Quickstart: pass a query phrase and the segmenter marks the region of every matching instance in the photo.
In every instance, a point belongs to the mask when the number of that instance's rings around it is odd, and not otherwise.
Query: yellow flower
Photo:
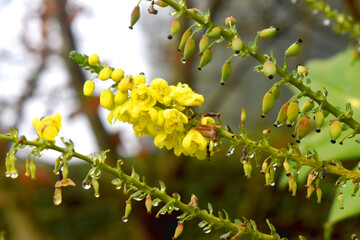
[[[124,91],[117,91],[117,94],[116,92],[114,100],[116,104],[120,105],[125,102],[128,98],[128,92]]]
[[[150,115],[142,115],[132,121],[133,127],[133,129],[136,137],[142,137],[143,133],[144,134],[149,137],[155,136],[158,131],[158,127],[156,126],[155,122],[152,121]]]
[[[91,80],[87,80],[83,86],[83,92],[85,96],[92,96],[93,92],[94,92],[95,86],[94,82]]]
[[[152,89],[152,90],[157,101],[158,101],[163,104],[168,106],[172,100],[172,99],[171,95],[172,91],[170,87],[166,81],[160,78],[155,78],[150,84],[150,89]]]
[[[56,113],[51,117],[45,117],[40,120],[39,118],[35,118],[32,122],[33,126],[37,131],[38,135],[42,138],[50,141],[54,140],[60,130],[62,125],[61,122],[61,116],[57,113]]]
[[[99,72],[99,79],[104,81],[105,80],[109,79],[111,77],[112,73],[112,72],[111,68],[105,65],[103,69]]]
[[[141,74],[136,75],[133,80],[134,85],[138,85],[147,83],[146,82],[146,79],[144,74],[140,73]]]
[[[167,109],[163,111],[164,123],[164,130],[166,134],[170,134],[174,131],[176,130],[182,132],[184,131],[184,124],[188,123],[188,119],[187,116],[178,110],[174,108],[172,109]]]
[[[89,56],[88,61],[89,65],[91,66],[95,66],[99,64],[100,63],[99,58],[99,56],[95,54],[93,54]]]
[[[182,141],[182,145],[186,151],[190,156],[195,156],[199,159],[203,159],[206,157],[207,151],[207,141],[197,129],[192,128],[186,135]]]
[[[135,89],[134,87],[130,93],[130,99],[131,103],[137,106],[139,105],[143,106],[150,107],[154,106],[156,104],[156,100],[150,91],[150,89],[144,84],[139,84]]]
[[[114,69],[116,70],[112,71],[111,76],[112,80],[116,82],[120,81],[124,76],[124,71],[121,69]]]
[[[114,94],[109,90],[104,90],[101,92],[100,99],[100,105],[106,109],[107,109],[111,111],[114,107],[115,106],[114,101]]]
[[[173,97],[175,101],[179,104],[183,106],[200,106],[204,101],[204,97],[201,95],[196,93],[186,84],[178,83],[178,85],[177,86],[172,88],[173,92]]]
[[[132,80],[131,81],[130,77],[125,77],[123,78],[122,78],[118,85],[118,90],[121,91],[127,91],[132,89],[133,85]]]
[[[117,120],[124,122],[130,122],[131,118],[131,116],[130,114],[132,110],[132,106],[128,100],[123,103],[123,104],[116,107],[113,111],[113,117]],[[108,116],[108,118],[110,117],[112,116]]]
[[[182,132],[174,131],[170,134],[166,134],[164,130],[162,128],[155,137],[154,140],[155,147],[156,146],[161,149],[165,146],[168,150],[174,149],[174,152],[176,156],[180,156],[182,152],[186,155],[188,155],[186,151],[183,147],[182,142],[184,137],[184,133]]]

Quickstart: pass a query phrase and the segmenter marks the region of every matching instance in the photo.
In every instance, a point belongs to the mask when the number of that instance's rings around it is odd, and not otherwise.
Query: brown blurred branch
[[[360,12],[359,7],[356,1],[354,0],[346,0],[344,1],[347,9],[352,17],[357,21],[359,21],[360,19]]]

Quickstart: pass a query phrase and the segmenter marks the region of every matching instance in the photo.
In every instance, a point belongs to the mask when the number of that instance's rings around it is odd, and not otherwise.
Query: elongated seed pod
[[[271,88],[271,91],[273,94],[276,101],[280,96],[280,92],[281,93],[279,85],[276,85]]]
[[[172,39],[173,36],[179,32],[180,28],[180,21],[178,19],[174,19],[171,23],[170,30],[170,35],[168,35],[168,39]]]
[[[274,37],[275,35],[279,30],[279,28],[276,28],[272,26],[271,27],[261,30],[258,34],[259,37],[267,39]]]
[[[331,143],[336,143],[336,140],[341,134],[342,129],[343,125],[339,120],[335,120],[331,123],[330,127],[330,131]]]
[[[246,120],[246,115],[245,108],[240,109],[242,110],[241,119],[241,124],[244,124]]]
[[[185,47],[185,45],[187,41],[190,37],[191,36],[191,32],[188,28],[183,34],[178,48],[178,51],[182,51]]]
[[[291,127],[296,119],[297,119],[299,111],[298,104],[296,101],[291,101],[289,104],[287,111],[287,124],[290,128]]]
[[[215,27],[208,31],[206,34],[209,38],[216,38],[220,36],[221,32],[221,27],[217,26],[219,27]]]
[[[281,108],[278,114],[278,116],[276,122],[274,124],[275,127],[278,127],[285,123],[287,119],[287,111],[289,104],[288,102],[284,104]]]
[[[311,128],[311,122],[310,118],[306,115],[302,115],[299,119],[297,123],[296,130],[296,140],[299,144],[301,140],[302,139],[309,133],[309,132]]]
[[[274,95],[270,92],[267,92],[264,96],[262,104],[262,113],[261,117],[265,118],[265,115],[273,108],[275,101]]]
[[[193,38],[191,36],[186,42],[184,49],[184,51],[183,60],[187,61],[189,57],[191,57],[194,52],[195,48],[195,42]]]
[[[222,69],[221,85],[224,85],[227,80],[230,76],[232,70],[231,66],[231,62],[230,61],[226,61],[223,66]]]
[[[289,47],[285,52],[285,56],[288,57],[292,57],[298,55],[301,49],[301,45],[300,45],[302,41],[303,40],[299,39]]]
[[[250,161],[246,161],[243,165],[244,173],[245,173],[244,177],[247,178],[251,178],[252,166],[252,165]]]
[[[243,44],[242,40],[238,37],[234,37],[232,41],[232,48],[236,54],[239,54],[242,49],[243,45]]]
[[[320,129],[324,122],[324,118],[325,118],[322,110],[318,110],[315,115],[314,117],[316,129],[316,132],[320,132],[321,131]]]
[[[204,51],[208,49],[209,43],[209,38],[205,35],[203,35],[199,42],[199,55],[201,55],[205,52]]]
[[[132,12],[131,15],[131,19],[129,28],[132,29],[133,29],[133,27],[139,19],[140,17],[140,10],[139,6],[135,6],[135,7]]]
[[[203,66],[207,65],[211,60],[212,58],[212,50],[211,48],[207,48],[204,52],[200,60],[199,66],[198,69],[201,70]]]
[[[309,100],[305,102],[302,106],[300,110],[301,113],[306,113],[312,110],[314,106],[314,101],[311,99],[309,99]]]
[[[270,79],[271,79],[275,76],[276,72],[276,66],[272,61],[268,61],[263,64],[263,71],[264,75]]]

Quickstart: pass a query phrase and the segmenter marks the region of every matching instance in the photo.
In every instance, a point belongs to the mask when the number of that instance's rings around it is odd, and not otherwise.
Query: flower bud
[[[115,94],[114,100],[117,105],[120,105],[125,102],[128,98],[128,92],[126,91],[117,91],[116,96]]]
[[[308,74],[308,68],[304,66],[300,65],[298,65],[297,68],[297,72],[299,76],[307,76]]]
[[[295,178],[294,181],[292,185],[292,196],[296,196],[297,187],[297,183]]]
[[[264,160],[262,164],[262,168],[260,172],[261,174],[265,174],[266,170],[268,166],[268,164],[267,160]]]
[[[273,108],[275,101],[274,95],[270,92],[267,92],[264,96],[262,103],[262,113],[261,117],[265,118],[265,115]]]
[[[227,17],[225,20],[225,25],[228,27],[230,27],[236,24],[236,19],[234,17],[230,16],[231,17]]]
[[[92,178],[91,184],[93,187],[94,191],[94,195],[97,199],[100,195],[99,192],[99,183],[97,179],[96,178]]]
[[[133,85],[132,80],[131,81],[130,77],[125,77],[123,78],[122,78],[117,87],[119,91],[124,91],[124,92],[132,89]]]
[[[222,28],[221,30],[221,27],[218,26],[211,29],[212,30],[207,31],[206,35],[210,38],[216,38],[220,36]]]
[[[270,167],[270,171],[269,169],[270,175],[270,185],[273,186],[274,186],[275,182],[275,167],[271,166]]]
[[[184,49],[184,52],[182,61],[184,61],[188,60],[189,56],[190,58],[194,52],[195,48],[195,42],[193,38],[191,36],[186,42]]]
[[[199,42],[199,55],[201,55],[205,52],[204,51],[208,49],[209,43],[209,38],[205,35],[203,35]]]
[[[62,200],[62,191],[60,186],[59,188],[55,188],[54,196],[53,197],[53,202],[55,206],[56,204],[56,206],[61,204]]]
[[[26,161],[25,170],[25,176],[29,177],[30,175],[30,161],[27,157]]]
[[[5,174],[7,178],[8,177],[10,176],[11,168],[11,162],[9,156],[7,155],[5,159],[5,164],[6,170]]]
[[[285,159],[283,163],[283,166],[286,173],[286,176],[289,176],[287,177],[291,176],[290,170],[290,166],[288,161]]]
[[[111,111],[113,109],[114,105],[114,94],[109,90],[103,90],[100,95],[100,104],[102,107]]]
[[[183,50],[185,47],[185,45],[187,41],[190,37],[191,36],[191,32],[188,28],[183,34],[179,45],[178,50],[179,51]]]
[[[296,125],[296,140],[299,144],[300,142],[300,140],[306,136],[309,132],[311,128],[311,122],[310,118],[306,115],[302,115],[299,119]]]
[[[298,55],[301,49],[301,45],[300,45],[302,41],[302,39],[299,39],[289,47],[285,52],[285,56],[288,57],[292,57]]]
[[[272,26],[266,29],[261,30],[258,34],[259,37],[267,39],[272,38],[279,30],[279,28],[276,28]]]
[[[317,203],[321,203],[322,193],[322,191],[320,187],[318,185],[316,188],[317,202]]]
[[[287,111],[289,104],[290,103],[285,103],[280,110],[276,121],[274,124],[275,127],[278,127],[285,123],[285,122],[287,119]]]
[[[112,71],[110,67],[106,66],[104,66],[104,67],[99,73],[99,79],[103,81],[109,79],[111,77],[112,73]]]
[[[178,238],[181,234],[183,232],[183,228],[184,222],[179,222],[175,230],[174,237],[173,235],[172,240],[174,240]]]
[[[306,113],[312,110],[314,106],[314,101],[311,99],[309,99],[309,100],[305,102],[302,106],[300,110],[301,113]]]
[[[154,3],[157,5],[161,7],[166,7],[169,5],[161,0],[158,0]]]
[[[207,48],[202,55],[198,69],[201,70],[203,66],[207,65],[211,60],[212,58],[212,50],[211,48]]]
[[[144,84],[146,83],[146,79],[144,73],[141,73],[137,75],[133,78],[133,84],[136,85]]]
[[[268,186],[266,187],[270,186],[270,177],[271,179],[270,173],[268,170],[265,174],[265,182],[266,180],[265,186]]]
[[[308,186],[307,190],[307,194],[306,199],[310,199],[311,196],[314,190],[314,186],[312,184]]]
[[[271,79],[275,76],[276,72],[276,66],[272,61],[268,61],[263,64],[263,71],[264,75],[270,79]]]
[[[118,82],[124,77],[124,71],[121,69],[114,69],[116,70],[112,71],[111,77],[113,81]]]
[[[242,40],[238,37],[234,37],[232,41],[232,47],[233,51],[237,54],[239,54],[243,46],[243,44]]]
[[[132,208],[131,203],[131,201],[126,201],[125,212],[125,213],[122,219],[125,223],[126,222],[128,221],[128,217],[131,212]]]
[[[275,100],[277,100],[280,96],[280,89],[279,85],[276,85],[272,87],[270,91],[271,91],[274,96]]]
[[[307,180],[307,184],[305,186],[306,188],[310,188],[309,187],[312,183],[314,179],[315,179],[317,175],[312,172],[311,171],[308,175]]]
[[[93,54],[89,56],[88,61],[89,65],[91,66],[95,66],[99,64],[100,63],[99,58],[100,57],[96,54]]]
[[[244,177],[247,178],[251,178],[252,166],[252,165],[250,161],[245,161],[243,164],[244,173],[245,173]]]
[[[241,119],[241,124],[244,124],[246,120],[246,115],[245,108],[240,109],[242,110]]]
[[[129,28],[132,29],[133,29],[133,27],[139,19],[140,17],[140,10],[139,6],[135,6],[135,7],[132,12],[131,15],[131,19]]]
[[[288,178],[288,183],[289,187],[288,191],[291,192],[293,191],[294,178],[293,178],[291,174],[290,174]]]
[[[337,197],[338,201],[339,201],[341,211],[343,208],[344,210],[343,203],[343,194],[340,192],[338,192]]]
[[[149,194],[146,198],[145,202],[145,206],[147,210],[148,215],[149,214],[151,213],[152,205],[152,200],[150,195]]]
[[[318,110],[314,117],[315,121],[316,128],[316,132],[320,132],[321,131],[320,129],[324,122],[324,114],[322,110]]]
[[[331,123],[330,127],[330,131],[331,143],[336,143],[336,139],[340,136],[342,129],[343,125],[339,120],[335,120]]]
[[[291,127],[296,119],[297,119],[299,111],[298,104],[296,101],[291,101],[287,109],[287,124],[290,128]]]
[[[94,92],[95,86],[94,82],[92,80],[88,80],[84,83],[83,88],[83,94],[86,96],[92,96],[93,92]]]
[[[170,30],[170,35],[168,35],[168,39],[172,39],[173,36],[179,32],[180,28],[180,21],[178,19],[174,19],[171,23]]]
[[[222,74],[221,81],[221,85],[224,85],[227,80],[228,79],[230,75],[232,70],[231,66],[231,62],[230,61],[226,61],[222,67]]]
[[[354,185],[353,192],[351,196],[354,197],[355,197],[356,194],[359,189],[359,181],[357,180],[353,180]]]
[[[36,165],[34,161],[31,161],[30,166],[29,165],[31,178],[33,180],[37,179],[36,178]]]

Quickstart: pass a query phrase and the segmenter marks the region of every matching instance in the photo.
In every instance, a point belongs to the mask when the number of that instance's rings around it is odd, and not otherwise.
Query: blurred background
[[[195,91],[204,95],[205,101],[199,112],[221,112],[221,120],[235,131],[240,123],[241,108],[245,107],[247,114],[246,128],[251,139],[260,139],[263,128],[272,130],[271,144],[277,147],[286,147],[288,142],[293,142],[290,128],[273,128],[278,111],[272,111],[265,119],[260,118],[262,96],[280,77],[270,80],[252,70],[258,63],[250,58],[237,58],[232,63],[233,72],[225,86],[220,86],[221,66],[232,54],[232,50],[226,48],[225,43],[213,48],[213,61],[199,72],[197,69],[200,57],[195,55],[185,64],[181,64],[182,53],[176,51],[181,35],[177,35],[171,40],[167,39],[172,18],[169,13],[172,9],[156,7],[159,11],[157,16],[146,13],[150,2],[144,1],[140,4],[141,16],[133,31],[129,29],[131,11],[138,1],[50,0],[0,0],[0,27],[2,34],[0,41],[0,132],[7,133],[10,127],[15,127],[29,139],[35,138],[36,134],[31,125],[32,118],[51,115],[58,111],[63,117],[63,127],[59,135],[73,140],[77,151],[83,154],[109,149],[108,163],[113,164],[121,157],[124,161],[124,170],[130,172],[133,165],[139,174],[145,176],[150,186],[158,186],[159,179],[166,183],[168,193],[179,192],[184,202],[190,201],[191,193],[199,198],[199,206],[204,209],[210,201],[216,211],[226,209],[231,219],[244,217],[255,220],[261,232],[269,232],[264,219],[269,218],[281,236],[293,239],[302,234],[310,239],[321,239],[335,193],[333,185],[337,178],[330,175],[323,183],[323,204],[317,204],[315,198],[305,201],[306,189],[300,186],[296,197],[292,197],[279,170],[277,174],[278,184],[274,187],[264,187],[264,177],[255,168],[252,180],[245,179],[240,161],[241,147],[228,157],[226,146],[209,161],[202,161],[182,156],[178,158],[170,151],[155,149],[151,138],[134,139],[131,126],[121,123],[108,126],[106,119],[106,111],[100,108],[97,97],[86,98],[81,94],[84,81],[93,77],[73,64],[67,56],[72,49],[90,55],[94,53],[99,55],[102,62],[133,75],[144,72],[148,82],[157,77],[163,78],[174,85],[178,82],[188,83]],[[37,160],[37,181],[32,181],[24,176],[25,159],[30,149],[25,149],[17,154],[19,178],[13,181],[0,174],[0,228],[9,240],[22,239],[70,240],[81,239],[157,239],[171,239],[177,224],[176,213],[155,218],[156,208],[148,216],[143,202],[134,202],[132,212],[127,223],[121,222],[127,197],[111,185],[112,176],[104,174],[100,180],[100,198],[94,198],[92,190],[85,190],[80,186],[90,167],[75,159],[70,162],[70,177],[76,182],[76,187],[63,189],[63,204],[54,207],[52,200],[54,190],[53,186],[58,178],[51,172],[57,155],[49,152]],[[246,43],[253,41],[258,31],[272,25],[281,28],[275,38],[268,40],[259,39],[259,52],[270,55],[272,50],[276,59],[282,66],[284,50],[301,36],[303,42],[301,54],[288,61],[290,69],[294,69],[296,65],[313,59],[330,57],[348,48],[352,43],[347,37],[335,34],[331,29],[331,21],[321,14],[306,7],[302,1],[279,0],[205,1],[187,0],[188,6],[210,11],[212,22],[222,26],[226,17],[231,16],[237,18],[237,27],[242,39]],[[359,231],[360,218],[354,217],[336,224],[331,239],[350,239],[350,235]],[[198,220],[186,222],[181,239],[218,239],[223,232],[215,230],[205,235],[197,226]],[[359,21],[358,1],[330,1],[336,8],[349,14]],[[293,95],[288,88],[282,87],[282,93],[274,108],[278,108]],[[0,142],[0,155],[3,160],[10,146],[5,142]],[[180,18],[183,31],[192,24],[188,19]],[[97,83],[95,92],[99,94],[109,83]],[[357,159],[349,159],[344,166],[352,168]],[[0,172],[4,173],[4,164],[0,164]],[[196,41],[202,37],[198,33]]]

